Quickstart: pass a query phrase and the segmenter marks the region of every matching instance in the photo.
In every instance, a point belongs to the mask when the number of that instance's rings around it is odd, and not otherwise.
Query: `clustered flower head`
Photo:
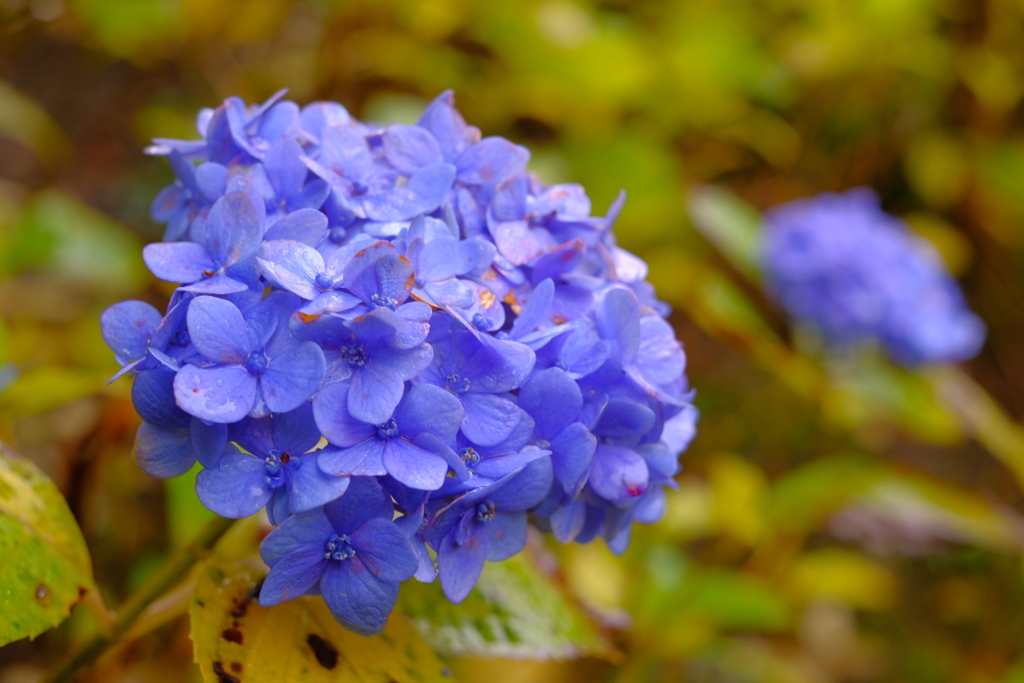
[[[968,309],[964,297],[934,248],[926,240],[914,234],[904,222],[882,211],[877,195],[868,188],[857,188],[842,194],[825,193],[814,198],[793,201],[766,212],[764,266],[768,288],[793,317],[818,329],[826,340],[841,347],[869,339],[879,342],[895,362],[908,365],[966,360],[977,354],[985,339],[984,323]]]
[[[157,278],[179,284],[164,315],[142,301],[123,301],[102,314],[103,335],[133,382],[132,399],[143,420],[134,449],[138,465],[156,477],[178,477],[200,462],[196,488],[201,502],[219,515],[241,519],[263,509],[276,527],[261,544],[261,555],[271,569],[259,599],[266,606],[305,594],[321,594],[340,623],[364,635],[382,630],[404,580],[440,581],[447,598],[458,603],[473,589],[485,562],[509,559],[525,547],[528,523],[566,543],[602,538],[617,553],[627,546],[632,523],[657,521],[697,419],[684,373],[685,357],[646,278],[646,265],[616,245],[611,229],[624,199],[620,196],[604,218],[591,216],[591,203],[579,184],[545,185],[526,170],[529,150],[465,124],[446,91],[428,106],[415,126],[359,123],[338,103],[320,102],[301,107],[277,95],[258,107],[233,98],[197,117],[201,141],[156,140],[149,153],[168,156],[177,179],[153,202],[153,219],[166,224],[165,241],[145,247],[144,261]]]

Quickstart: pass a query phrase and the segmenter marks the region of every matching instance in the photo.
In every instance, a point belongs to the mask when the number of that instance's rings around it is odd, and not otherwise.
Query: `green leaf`
[[[88,551],[74,517],[56,486],[32,463],[0,443],[0,646],[25,637],[32,638],[62,622],[87,591],[94,588]]]
[[[12,138],[32,151],[40,161],[49,166],[55,166],[67,157],[70,150],[70,141],[58,125],[40,105],[5,82],[0,82],[0,135]]]
[[[679,610],[709,618],[722,628],[733,629],[775,631],[786,627],[791,621],[790,608],[772,587],[756,579],[728,570],[714,569],[697,574],[689,580],[686,590],[688,598],[682,601]]]
[[[765,509],[767,518],[774,528],[790,533],[809,533],[829,514],[845,505],[852,498],[863,493],[886,476],[885,464],[863,455],[835,455],[817,460],[788,473],[773,484],[767,496]]]
[[[687,205],[689,216],[693,224],[726,258],[734,267],[754,282],[760,280],[761,240],[761,215],[756,209],[726,190],[714,186],[696,185],[690,189]]]
[[[567,659],[590,655],[602,656],[609,654],[609,647],[592,623],[549,578],[542,574],[521,554],[501,563],[487,563],[475,590],[460,605],[453,605],[444,597],[439,583],[425,584],[409,582],[403,586],[398,609],[410,617],[427,642],[442,654],[531,659]]]
[[[83,397],[95,395],[103,390],[110,375],[89,370],[66,366],[52,366],[44,365],[17,374],[12,366],[9,384],[0,383],[0,411],[10,416],[38,415]]]
[[[267,571],[258,560],[230,559],[216,555],[200,565],[194,597],[190,610],[194,660],[199,665],[204,681],[215,683],[242,681],[249,683],[422,683],[453,680],[445,675],[444,665],[401,616],[394,614],[382,634],[368,638],[352,633],[337,623],[320,597],[304,596],[280,605],[268,608],[260,607],[255,597]]]
[[[30,268],[86,285],[99,292],[110,295],[128,295],[141,289],[148,277],[143,261],[138,257],[141,246],[137,238],[125,227],[68,195],[50,189],[35,195],[10,227],[6,254],[0,254],[0,269],[16,273]]]

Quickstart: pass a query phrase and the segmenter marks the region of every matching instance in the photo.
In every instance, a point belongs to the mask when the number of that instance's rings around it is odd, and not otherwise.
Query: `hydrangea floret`
[[[133,455],[153,477],[175,477],[201,464],[195,488],[204,506],[225,517],[244,518],[264,509],[275,528],[262,543],[261,555],[271,569],[260,595],[260,604],[273,605],[304,594],[320,594],[340,623],[363,635],[383,629],[404,580],[439,581],[448,599],[460,603],[473,589],[486,561],[499,562],[523,551],[530,526],[565,543],[603,539],[616,553],[626,550],[633,522],[656,522],[698,419],[685,375],[685,354],[665,319],[670,309],[654,297],[644,262],[617,246],[612,229],[625,197],[621,194],[604,217],[592,216],[590,200],[578,184],[546,185],[526,170],[530,151],[501,137],[484,137],[457,112],[451,91],[431,101],[415,126],[359,123],[338,103],[318,102],[301,107],[278,94],[257,107],[233,98],[198,115],[199,141],[157,139],[147,152],[167,157],[177,179],[154,200],[152,218],[166,225],[164,241],[145,247],[143,258],[155,277],[178,285],[164,314],[140,300],[118,303],[101,316],[104,337],[133,383],[131,396],[142,419]]]
[[[825,193],[813,198],[796,200],[767,211],[763,264],[768,290],[794,319],[813,327],[830,343],[841,348],[870,339],[879,344],[895,362],[905,365],[952,362],[970,359],[978,353],[985,339],[985,323],[969,310],[957,282],[952,278],[936,249],[901,220],[882,211],[877,194],[867,188],[857,188],[842,194]]]

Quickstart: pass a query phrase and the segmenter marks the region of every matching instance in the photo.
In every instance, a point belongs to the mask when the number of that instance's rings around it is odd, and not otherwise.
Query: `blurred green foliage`
[[[129,456],[136,424],[126,381],[104,384],[117,367],[99,335],[98,316],[106,305],[133,296],[162,306],[170,291],[144,274],[139,247],[161,234],[148,218],[148,202],[172,176],[164,163],[139,153],[150,136],[193,137],[195,111],[234,94],[254,102],[285,86],[294,100],[338,99],[363,119],[408,121],[438,91],[453,87],[465,117],[488,134],[505,135],[533,149],[533,169],[547,181],[581,181],[600,212],[623,187],[630,197],[617,228],[621,243],[647,260],[660,296],[676,308],[671,319],[685,345],[703,419],[663,523],[638,530],[627,555],[616,559],[602,546],[531,545],[529,553],[601,625],[615,652],[603,659],[533,662],[454,657],[448,665],[462,681],[669,681],[769,683],[872,681],[1014,683],[1024,679],[1024,496],[1024,432],[1014,420],[1024,414],[1024,5],[1016,0],[245,0],[0,0],[0,437],[36,461],[65,493],[89,543],[101,592],[114,604],[203,521],[186,479],[165,485],[139,472]],[[941,252],[991,331],[982,356],[961,368],[910,372],[891,367],[870,351],[838,358],[825,353],[812,332],[791,328],[756,285],[757,210],[803,195],[867,184]],[[199,680],[184,619],[171,619],[105,659],[94,680]],[[50,635],[0,649],[0,682],[27,680],[95,626],[78,616]]]

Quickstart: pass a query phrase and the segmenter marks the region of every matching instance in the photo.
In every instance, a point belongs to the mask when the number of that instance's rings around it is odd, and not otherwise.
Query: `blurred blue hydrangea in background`
[[[767,211],[763,265],[769,291],[794,319],[812,325],[831,343],[841,347],[865,340],[876,340],[896,362],[906,365],[963,361],[975,357],[985,340],[985,324],[968,308],[958,284],[948,272],[937,251],[929,242],[913,233],[906,223],[882,211],[878,197],[871,189],[857,188],[842,194],[825,193],[811,199],[795,200]]]

